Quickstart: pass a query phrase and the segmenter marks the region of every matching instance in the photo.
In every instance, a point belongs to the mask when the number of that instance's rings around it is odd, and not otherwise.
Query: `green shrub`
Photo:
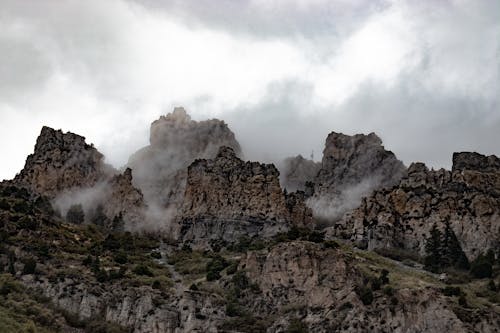
[[[230,317],[236,317],[244,315],[244,312],[240,305],[235,301],[233,300],[234,301],[229,301],[226,305],[226,315]]]
[[[30,212],[30,206],[26,201],[22,200],[20,201],[16,201],[13,206],[12,208],[15,212],[23,214],[29,214]]]
[[[494,292],[498,290],[498,289],[494,281],[495,280],[490,280],[488,284],[488,288],[489,290]]]
[[[115,262],[122,265],[127,263],[128,262],[128,258],[126,253],[124,252],[117,252],[114,256],[113,258]]]
[[[231,280],[235,287],[239,289],[243,290],[247,289],[250,285],[250,283],[246,275],[243,271],[239,271],[233,275],[232,280]]]
[[[336,241],[332,240],[327,240],[323,242],[323,247],[327,249],[329,248],[334,249],[338,248],[340,247],[338,243]]]
[[[118,237],[113,234],[109,234],[105,239],[102,244],[103,249],[105,250],[109,250],[111,251],[116,250],[121,248],[121,243],[119,237]]]
[[[365,286],[358,286],[360,287],[356,288],[356,291],[360,299],[364,305],[370,305],[373,301],[373,293],[371,289]]]
[[[308,236],[307,240],[312,242],[319,243],[320,243],[324,241],[325,232],[312,231]]]
[[[11,293],[19,293],[23,291],[23,286],[12,278],[12,277],[7,274],[8,275],[3,274],[5,275],[0,275],[0,295],[5,296],[9,295]]]
[[[289,333],[306,333],[308,332],[308,328],[306,324],[305,324],[300,320],[296,318],[295,318],[291,320],[289,325],[286,331],[284,332]]]
[[[462,294],[461,288],[460,287],[456,287],[448,286],[441,290],[445,296],[458,296]]]
[[[490,255],[485,255],[481,254],[473,261],[470,267],[470,273],[476,278],[488,278],[492,276],[493,270],[492,268],[493,260]]]
[[[37,264],[34,258],[29,258],[25,260],[24,261],[23,274],[35,274]]]
[[[33,217],[29,216],[24,216],[19,219],[18,224],[21,229],[36,230],[38,226],[38,224],[36,220]]]
[[[232,331],[237,327],[238,332],[251,333],[266,333],[268,325],[264,320],[259,319],[247,314],[240,317],[235,317],[227,320],[223,323],[221,327],[223,331]]]
[[[94,271],[94,274],[97,281],[103,283],[101,282],[105,282],[109,280],[109,276],[107,272],[103,269],[99,269],[99,270]]]
[[[126,268],[124,267],[119,267],[121,268],[117,269],[110,270],[108,276],[109,276],[109,280],[121,279],[125,276]]]
[[[10,210],[10,205],[8,201],[2,198],[1,200],[0,198],[0,209],[5,210]]]
[[[389,271],[385,269],[383,269],[379,278],[381,285],[384,285],[389,283],[389,279],[388,274],[389,276]]]
[[[393,296],[394,294],[394,289],[390,286],[386,286],[385,288],[384,286],[383,293],[388,296]]]
[[[153,273],[149,268],[149,267],[143,264],[139,264],[141,265],[137,265],[133,270],[133,274],[134,273],[138,275],[147,276],[151,277],[155,275]]]
[[[459,305],[463,307],[467,307],[467,302],[466,298],[464,294],[461,294],[458,299],[458,301]]]
[[[90,254],[82,261],[82,264],[85,266],[91,266],[93,262],[92,257]]]
[[[150,256],[155,259],[160,259],[162,258],[161,253],[157,251],[154,251],[150,253]]]
[[[230,264],[222,257],[218,255],[216,256],[215,256],[207,263],[206,268],[206,273],[207,271],[206,277],[207,281],[214,281],[220,279],[220,272]]]
[[[380,290],[381,284],[380,279],[378,278],[372,278],[370,282],[371,288],[374,291]]]
[[[226,271],[227,275],[231,275],[237,272],[238,267],[239,263],[238,261],[233,261],[228,267]]]

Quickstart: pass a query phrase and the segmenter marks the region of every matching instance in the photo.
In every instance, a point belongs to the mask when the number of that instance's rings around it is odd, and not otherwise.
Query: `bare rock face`
[[[117,219],[122,220],[127,229],[139,228],[141,221],[143,223],[146,206],[144,202],[142,192],[132,185],[132,170],[128,168],[122,174],[116,175],[109,181],[110,193],[103,204],[105,215],[109,217],[113,220]]]
[[[463,249],[468,258],[472,259],[482,252],[500,248],[500,169],[497,158],[493,156],[488,157],[475,153],[454,153],[452,171],[444,170],[430,170],[422,163],[414,163],[408,168],[408,173],[399,186],[374,192],[370,197],[363,199],[361,206],[328,231],[333,235],[351,239],[362,244],[370,249],[395,247],[413,250],[424,253],[425,240],[434,223],[440,228],[444,228],[444,224],[449,222]]]
[[[234,150],[228,147],[221,147],[216,157],[210,160],[202,159],[197,160],[189,166],[187,184],[184,199],[180,213],[182,238],[186,241],[221,239],[228,241],[237,241],[239,236],[245,235],[250,237],[258,234],[265,237],[287,230],[290,225],[308,225],[311,221],[311,212],[305,205],[300,193],[295,193],[288,195],[283,192],[279,183],[279,171],[271,164],[261,164],[257,162],[245,162],[238,158]]]
[[[28,156],[23,170],[15,177],[14,182],[20,184],[27,185],[34,190],[39,193],[52,198],[64,190],[76,187],[88,186],[92,186],[101,180],[111,175],[113,172],[112,168],[104,163],[102,154],[93,147],[85,142],[85,138],[76,134],[70,132],[64,133],[60,130],[55,130],[51,128],[44,126],[41,131],[36,143],[34,153]]]
[[[283,186],[289,191],[294,191],[298,190],[305,191],[308,189],[307,183],[313,181],[321,168],[321,164],[305,158],[300,155],[285,159],[282,164],[280,168],[282,173],[281,182]]]
[[[398,160],[392,152],[385,150],[379,137],[374,132],[367,135],[359,134],[351,136],[333,132],[327,136],[321,167],[314,180],[314,196],[307,202],[316,216],[330,220],[338,219],[347,211],[356,207],[360,204],[361,198],[370,194],[373,190],[394,185],[398,183],[405,173],[406,169],[402,162]]]
[[[483,331],[493,332],[498,320],[495,311],[484,315],[476,322],[462,321],[453,310],[453,306],[441,293],[439,289],[429,286],[401,286],[390,296],[382,294],[375,296],[372,305],[364,304],[355,291],[357,285],[364,284],[360,268],[366,269],[361,258],[349,255],[339,249],[324,249],[318,244],[300,241],[279,244],[268,251],[248,252],[240,261],[240,268],[244,269],[250,281],[258,285],[260,294],[251,296],[242,301],[250,307],[254,316],[270,317],[277,318],[267,330],[273,332],[283,332],[287,330],[289,319],[300,317],[309,328],[310,332],[399,332],[462,332]]]
[[[24,169],[15,177],[12,183],[27,186],[36,192],[53,200],[53,204],[64,214],[72,204],[81,204],[85,210],[85,216],[89,222],[95,222],[110,227],[114,224],[136,224],[143,220],[143,212],[145,208],[141,192],[133,187],[131,170],[127,169],[123,174],[119,174],[110,166],[104,163],[104,156],[91,145],[87,144],[84,137],[70,132],[64,133],[60,130],[55,130],[44,126],[36,143],[34,153],[28,156]]]
[[[141,149],[130,157],[128,165],[133,171],[135,185],[141,189],[148,203],[155,203],[165,207],[173,205],[177,207],[182,201],[186,179],[186,168],[197,158],[212,158],[221,146],[229,146],[239,155],[241,151],[239,144],[236,140],[234,134],[223,121],[215,119],[197,122],[192,119],[183,108],[178,107],[171,113],[153,122],[151,126],[150,137],[150,145]]]

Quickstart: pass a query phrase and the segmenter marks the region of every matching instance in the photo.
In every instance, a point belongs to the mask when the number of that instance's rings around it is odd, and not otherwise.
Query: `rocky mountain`
[[[500,170],[499,159],[494,156],[485,156],[475,153],[454,153],[452,171],[442,169],[438,170],[429,170],[423,163],[414,163],[409,167],[408,172],[399,185],[378,191],[363,200],[360,206],[332,228],[331,232],[336,236],[349,238],[362,244],[369,249],[397,247],[416,251],[422,255],[425,250],[425,242],[431,228],[436,224],[441,230],[448,222],[466,254],[471,260],[489,249],[500,250]]]
[[[357,207],[361,203],[361,198],[368,195],[374,190],[394,185],[398,183],[405,173],[406,169],[402,162],[398,160],[392,152],[385,150],[381,140],[375,133],[366,134],[358,134],[351,136],[331,131],[326,140],[321,164],[305,159],[301,156],[285,160],[282,167],[283,175],[282,182],[285,187],[292,189],[298,188],[305,191],[310,197],[307,205],[311,207],[316,218],[328,221],[337,220],[346,212]]]
[[[150,144],[132,156],[128,166],[121,173],[104,164],[104,157],[81,136],[44,127],[26,166],[14,180],[0,183],[0,332],[143,333],[233,332],[299,333],[308,332],[500,332],[500,158],[473,153],[454,153],[452,170],[430,170],[422,163],[412,163],[408,169],[384,146],[376,134],[350,136],[332,132],[327,139],[321,164],[299,157],[288,159],[279,171],[274,165],[242,160],[240,148],[228,126],[220,120],[194,121],[179,107],[174,112],[152,123]]]
[[[311,212],[305,205],[300,193],[285,194],[281,188],[279,182],[279,171],[271,164],[262,164],[258,162],[245,162],[238,158],[234,150],[228,147],[221,147],[215,159],[198,159],[189,166],[186,188],[182,206],[179,215],[181,226],[181,238],[186,241],[197,242],[202,241],[207,242],[211,240],[237,241],[241,236],[257,236],[268,237],[287,230],[291,225],[300,226],[306,226],[312,223]]]
[[[151,124],[150,137],[150,145],[139,150],[130,157],[128,165],[133,171],[134,185],[141,189],[148,203],[154,203],[164,207],[172,205],[177,207],[182,201],[186,179],[186,168],[197,158],[212,158],[221,146],[231,147],[239,156],[241,152],[240,145],[236,140],[234,134],[224,122],[216,119],[201,121],[193,121],[184,108],[176,107],[173,112],[161,117]]]
[[[36,142],[34,153],[28,156],[24,167],[19,174],[15,177],[14,182],[28,186],[37,192],[42,193],[46,196],[53,198],[62,191],[77,187],[90,187],[103,180],[111,176],[114,172],[112,168],[104,163],[104,156],[91,145],[87,144],[84,137],[70,132],[67,133],[44,126]]]
[[[104,156],[92,145],[86,143],[84,137],[70,132],[66,133],[44,126],[38,138],[34,149],[34,153],[28,156],[25,166],[12,182],[19,186],[25,186],[42,195],[52,200],[55,207],[65,216],[71,206],[81,205],[85,219],[110,227],[114,224],[123,228],[125,223],[131,227],[144,219],[145,206],[141,192],[132,185],[132,175],[130,169],[126,169],[124,173],[120,174],[110,166],[104,163]]]

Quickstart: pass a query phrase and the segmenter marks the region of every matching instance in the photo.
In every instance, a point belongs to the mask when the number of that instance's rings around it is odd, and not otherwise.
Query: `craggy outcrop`
[[[215,159],[198,159],[189,166],[186,190],[180,216],[182,229],[181,233],[183,240],[194,241],[216,239],[222,239],[228,241],[236,241],[241,236],[258,236],[268,237],[278,232],[287,230],[290,225],[304,226],[311,223],[311,211],[305,206],[301,193],[295,193],[288,195],[283,192],[279,183],[279,171],[271,164],[262,164],[258,162],[245,162],[238,158],[233,150],[228,147],[221,147]]]
[[[64,133],[60,130],[55,130],[51,128],[44,126],[37,140],[33,154],[29,155],[22,171],[14,179],[15,183],[28,186],[37,192],[53,199],[58,194],[65,190],[77,187],[92,186],[98,182],[110,176],[113,172],[112,168],[104,163],[102,154],[93,147],[85,142],[85,138],[76,134],[70,132]]]
[[[363,277],[369,270],[370,265],[365,264],[366,259],[350,255],[339,249],[325,249],[317,244],[297,241],[278,245],[268,251],[252,252],[247,253],[240,263],[240,267],[245,270],[249,280],[257,284],[260,292],[259,296],[252,295],[241,301],[249,305],[253,314],[257,316],[276,318],[268,331],[277,332],[286,331],[290,318],[302,318],[302,322],[308,326],[310,332],[356,332],[369,330],[371,332],[448,332],[493,331],[498,322],[497,314],[493,311],[489,313],[483,313],[481,318],[471,322],[463,321],[457,315],[447,299],[441,293],[439,289],[426,284],[409,287],[401,283],[392,295],[377,291],[372,304],[364,304],[355,289],[367,283]],[[394,277],[390,274],[389,281]]]
[[[129,227],[142,221],[145,207],[141,192],[133,187],[131,170],[127,169],[123,174],[119,174],[110,166],[104,163],[104,156],[90,144],[86,143],[84,137],[70,132],[64,133],[60,130],[55,130],[44,126],[36,142],[34,153],[28,156],[25,166],[12,182],[14,184],[27,187],[40,194],[53,200],[54,206],[64,215],[70,206],[76,204],[82,204],[88,222],[98,223],[108,227],[123,227],[125,222]]]
[[[298,156],[285,159],[280,166],[281,176],[281,185],[289,191],[294,191],[298,190],[305,191],[309,189],[308,182],[312,182],[321,168],[321,163],[315,162],[298,155]]]
[[[452,170],[430,170],[422,163],[415,163],[410,166],[408,173],[399,186],[377,191],[370,197],[363,199],[361,206],[328,231],[333,235],[348,238],[361,244],[369,249],[397,247],[418,251],[423,254],[426,237],[434,224],[443,229],[445,223],[449,223],[457,237],[466,255],[470,259],[489,249],[498,249],[500,245],[500,167],[495,156],[488,157],[475,153],[454,153]]]
[[[141,191],[136,188],[132,185],[132,171],[128,167],[123,174],[116,175],[109,181],[110,193],[103,204],[105,215],[111,219],[120,222],[121,219],[127,229],[131,229],[140,228],[140,224],[144,221],[146,205],[145,205]]]
[[[397,184],[404,174],[406,169],[402,162],[398,160],[392,152],[385,150],[381,140],[375,133],[366,134],[358,134],[351,136],[339,133],[333,132],[327,136],[321,167],[314,180],[314,196],[308,201],[308,205],[312,208],[315,216],[329,220],[335,220],[341,217],[345,212],[358,206],[361,202],[361,198],[368,195],[374,190]]]
[[[186,179],[186,168],[197,158],[212,158],[221,146],[229,146],[240,156],[241,149],[232,132],[224,121],[215,119],[203,121],[193,121],[183,108],[177,107],[173,112],[161,117],[152,123],[150,134],[150,145],[139,150],[130,157],[128,165],[133,171],[134,179],[134,185],[141,189],[147,202],[157,204],[161,206],[178,206],[182,201]]]

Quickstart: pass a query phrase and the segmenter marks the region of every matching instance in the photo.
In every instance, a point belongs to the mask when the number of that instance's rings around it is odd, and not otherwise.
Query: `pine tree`
[[[426,240],[425,249],[426,255],[424,261],[425,269],[429,270],[433,272],[438,272],[440,267],[441,262],[442,248],[441,249],[442,234],[439,230],[435,224],[434,224],[430,232],[430,237]]]
[[[458,269],[469,269],[469,262],[465,254],[462,249],[458,240],[455,234],[451,228],[448,221],[446,224],[443,244],[447,244],[443,248],[444,251],[443,256],[444,260],[443,265],[446,266],[452,266]]]

